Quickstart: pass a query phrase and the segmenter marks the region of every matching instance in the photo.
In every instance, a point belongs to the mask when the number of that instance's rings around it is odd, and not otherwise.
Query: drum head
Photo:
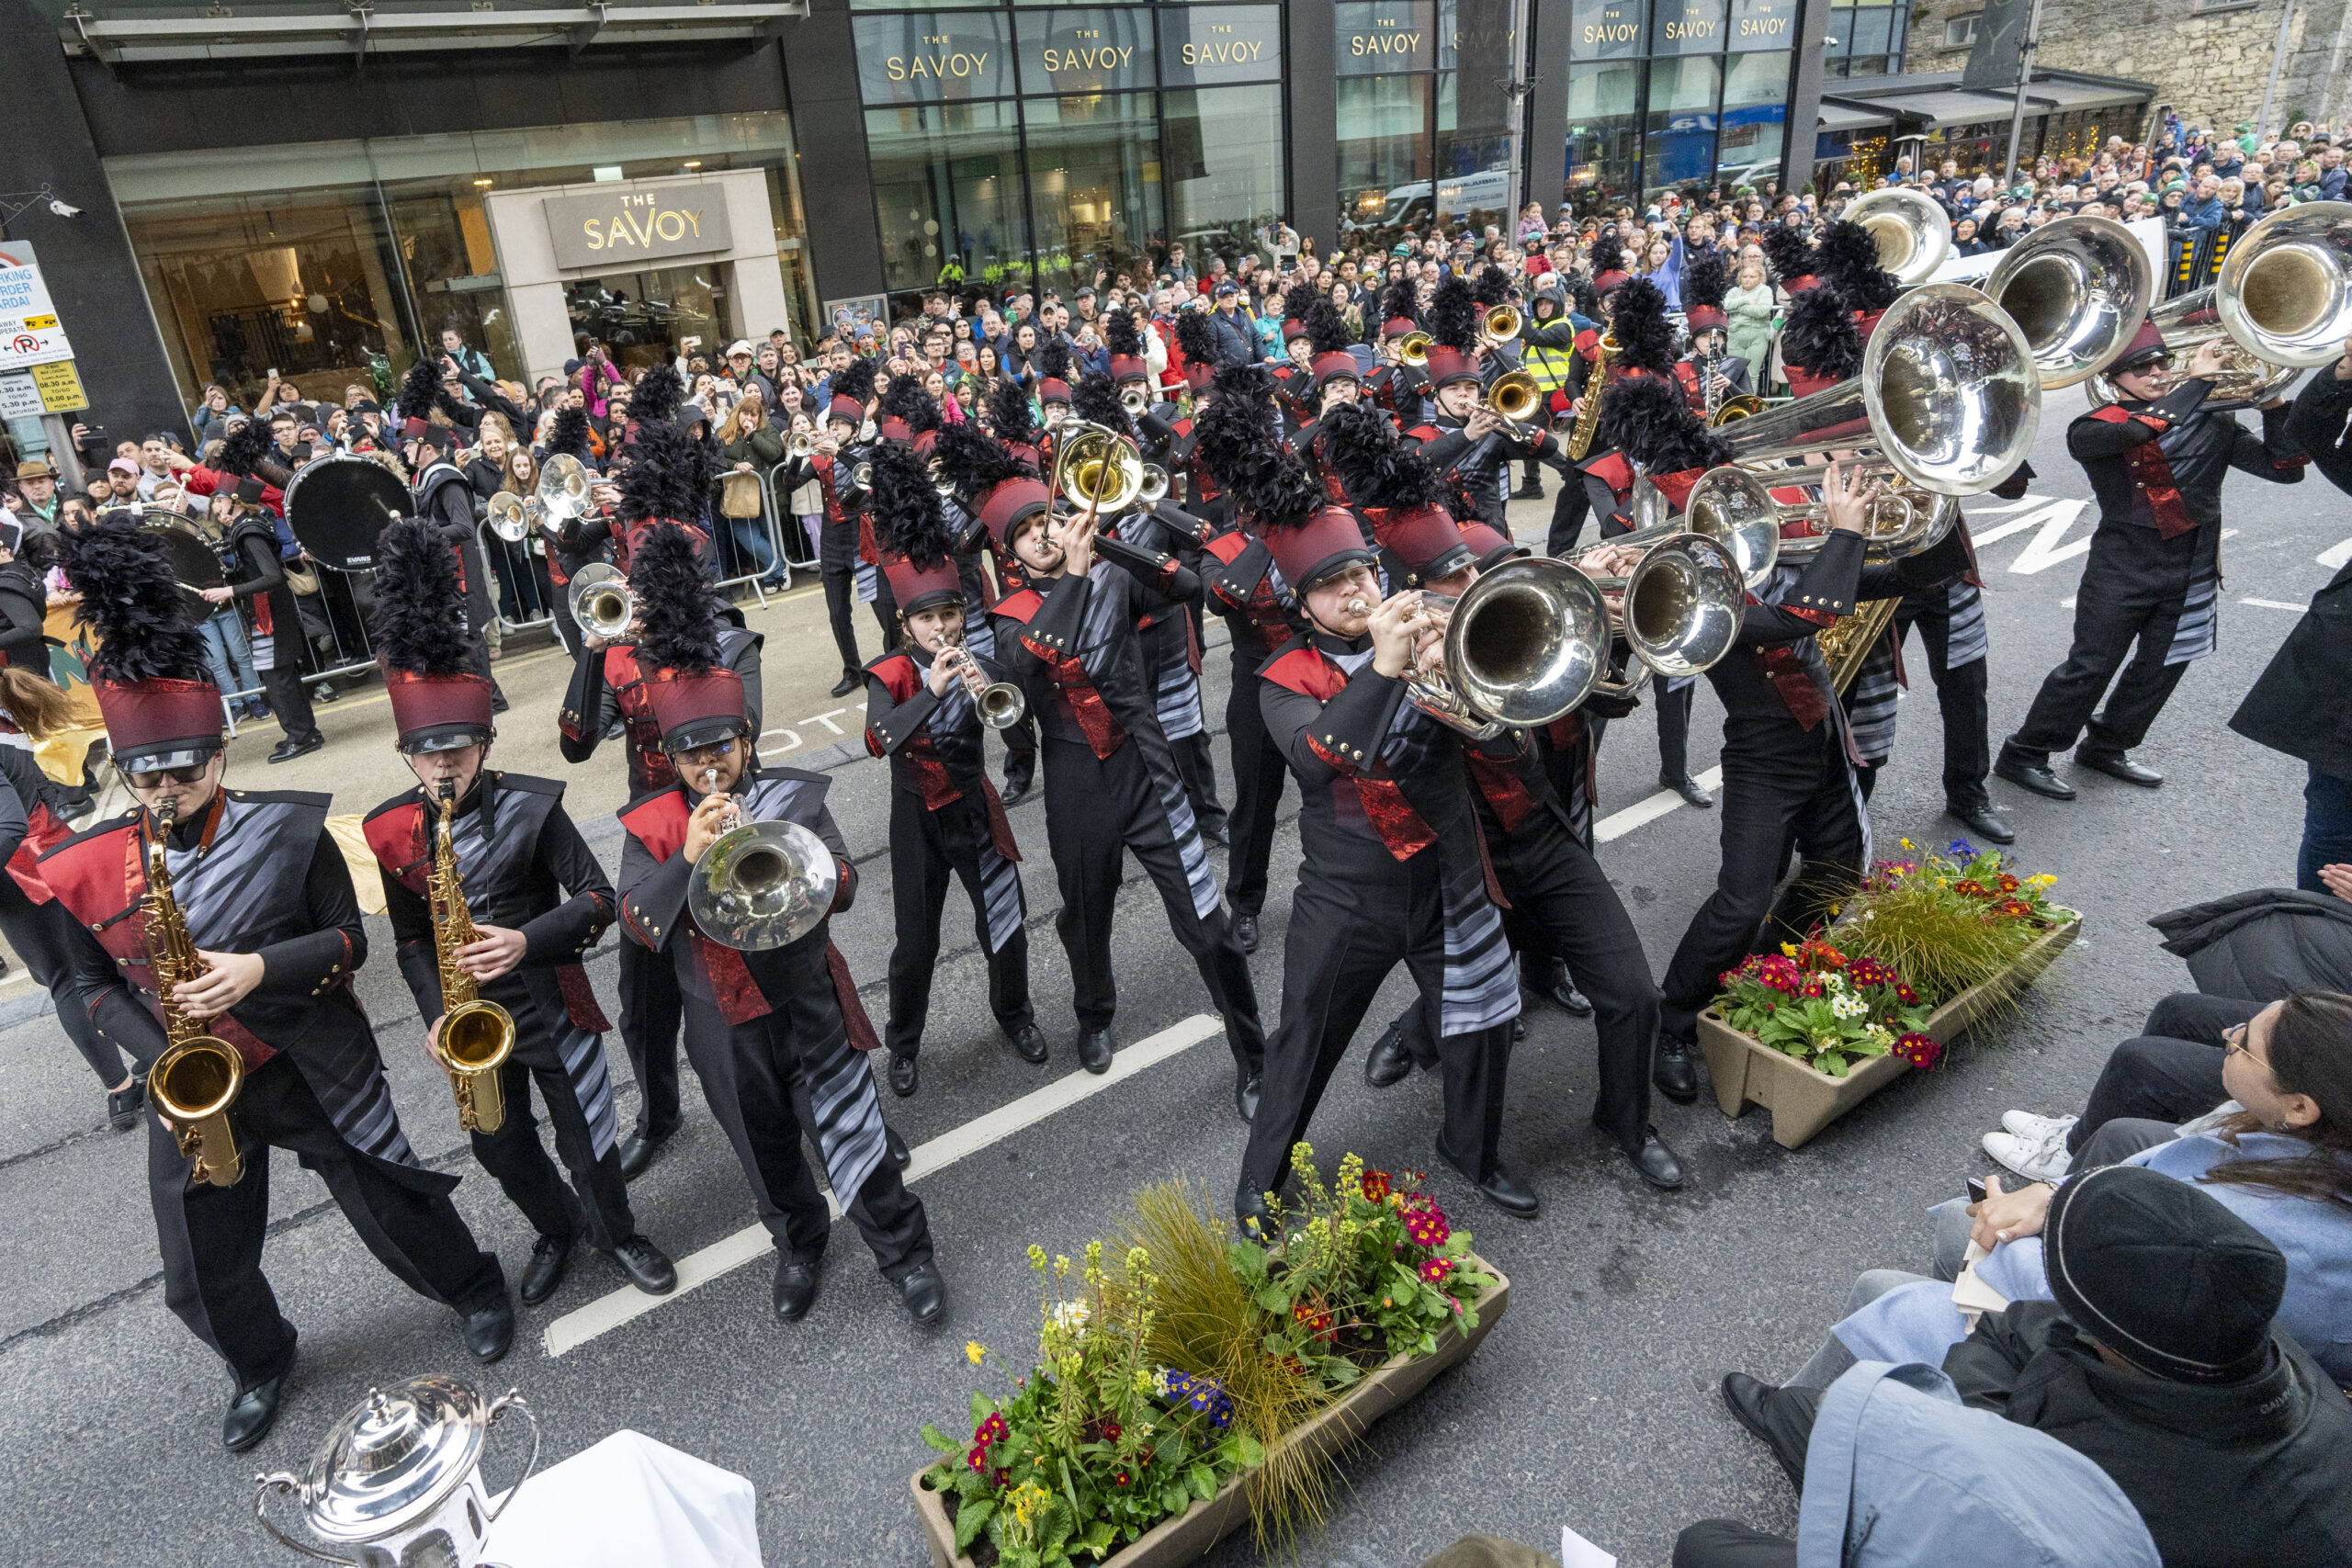
[[[226,586],[220,561],[211,546],[193,523],[182,516],[158,508],[144,508],[141,514],[141,533],[162,549],[173,575],[198,616],[209,615],[215,607],[202,599],[198,591]]]
[[[409,514],[413,505],[410,491],[396,474],[374,460],[360,457],[336,457],[321,460],[300,469],[285,491],[285,516],[295,539],[320,563],[345,572],[366,572],[373,569],[377,536],[392,519]]]

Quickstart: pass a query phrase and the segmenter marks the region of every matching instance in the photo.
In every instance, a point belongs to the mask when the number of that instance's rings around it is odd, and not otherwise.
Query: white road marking
[[[1607,843],[1687,804],[1677,792],[1662,789],[1656,794],[1604,818],[1595,826],[1596,841]],[[1710,790],[1721,788],[1722,771],[1719,765],[1697,775],[1695,782]]]
[[[2245,597],[2237,602],[2245,605],[2301,614],[2309,610],[2309,604],[2302,603],[2287,602],[2254,597]]]
[[[2043,511],[2002,525],[2001,531],[2019,531],[2030,525],[2039,530],[2007,569],[2011,574],[2032,575],[2089,551],[2089,536],[2068,543],[2060,543],[2070,527],[2088,506],[2086,500],[2053,501]]]
[[[1215,1015],[1196,1014],[1114,1054],[1110,1070],[1100,1076],[1078,1070],[914,1148],[905,1181],[920,1180],[1223,1032],[1223,1021]],[[773,1240],[763,1224],[754,1224],[676,1262],[680,1284],[671,1294],[656,1298],[625,1286],[551,1321],[543,1333],[547,1354],[556,1358],[746,1264],[774,1253]],[[837,1221],[842,1213],[838,1200],[829,1195],[831,1213]]]
[[[2314,558],[2317,563],[2332,570],[2339,570],[2348,562],[2352,562],[2352,538],[2348,538]]]

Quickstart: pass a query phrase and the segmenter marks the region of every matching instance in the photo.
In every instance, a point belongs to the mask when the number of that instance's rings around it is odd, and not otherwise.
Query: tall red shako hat
[[[956,565],[949,553],[954,540],[927,466],[907,447],[892,444],[877,448],[871,460],[871,512],[883,570],[901,616],[945,603],[963,604],[963,587]]]
[[[1603,395],[1597,433],[1600,447],[1622,452],[1677,502],[1702,470],[1731,461],[1730,446],[1692,412],[1672,371],[1677,356],[1672,329],[1666,317],[1664,294],[1647,279],[1634,278],[1617,289],[1610,331],[1621,346],[1618,360]]]
[[[955,485],[967,510],[978,517],[999,551],[1010,550],[1012,529],[1023,520],[1050,510],[1051,493],[1030,463],[972,423],[966,422],[943,427],[934,450],[942,475]]]
[[[1429,313],[1429,330],[1432,339],[1424,370],[1432,387],[1442,387],[1454,381],[1481,379],[1475,354],[1479,339],[1481,317],[1468,282],[1450,275],[1440,280]]]
[[[1209,388],[1219,365],[1216,333],[1207,310],[1185,309],[1178,313],[1173,330],[1188,388],[1196,394]]]
[[[1603,233],[1596,236],[1588,248],[1588,255],[1592,273],[1592,286],[1597,299],[1606,297],[1631,279],[1624,266],[1625,257],[1623,243],[1615,233]]]
[[[1322,487],[1295,452],[1281,444],[1262,423],[1235,420],[1227,432],[1235,449],[1225,452],[1218,471],[1247,526],[1265,543],[1285,581],[1302,593],[1328,576],[1374,557],[1353,513],[1327,501]],[[1220,396],[1212,412],[1249,403],[1248,398]]]
[[[895,378],[878,403],[877,433],[884,441],[911,445],[922,454],[927,454],[930,443],[924,438],[936,431],[944,421],[938,403],[915,376],[904,376]]]
[[[1054,402],[1069,403],[1072,395],[1069,380],[1071,358],[1069,346],[1057,340],[1041,345],[1032,358],[1036,370],[1035,397],[1040,405]]]
[[[856,428],[864,423],[867,403],[873,400],[876,368],[871,358],[855,358],[831,378],[828,407],[825,415],[826,423],[843,422]]]
[[[1758,243],[1765,257],[1771,279],[1793,297],[1815,286],[1817,280],[1814,251],[1810,239],[1802,231],[1777,223],[1762,231]]]
[[[666,750],[673,754],[749,734],[744,689],[739,673],[723,664],[718,637],[721,602],[690,535],[672,522],[651,525],[633,554],[628,584],[640,610],[641,634],[636,657]]]
[[[1729,320],[1723,307],[1729,281],[1728,263],[1724,254],[1710,247],[1692,254],[1687,259],[1680,281],[1680,293],[1684,303],[1687,326],[1692,334],[1725,329]]]
[[[1360,380],[1363,369],[1350,349],[1352,335],[1336,305],[1329,297],[1318,295],[1307,306],[1303,319],[1312,348],[1311,375],[1318,389],[1335,380]]]
[[[1417,284],[1411,276],[1402,276],[1387,285],[1381,297],[1379,309],[1384,319],[1380,331],[1384,339],[1393,340],[1407,336],[1419,330]]]
[[[127,513],[111,513],[92,528],[61,536],[62,567],[82,600],[75,619],[93,632],[98,644],[87,667],[114,760],[121,770],[133,773],[198,765],[222,748],[225,723],[220,694],[209,676],[205,646],[166,558]]]
[[[1323,420],[1324,451],[1373,527],[1376,542],[1403,566],[1410,588],[1447,577],[1473,564],[1473,556],[1448,505],[1450,497],[1442,481],[1419,453],[1400,444],[1387,417],[1360,403],[1332,410]]]
[[[398,750],[412,755],[487,742],[493,737],[492,681],[478,670],[476,646],[468,632],[452,553],[431,523],[402,518],[386,526],[377,547],[374,606],[370,626],[395,722]]]

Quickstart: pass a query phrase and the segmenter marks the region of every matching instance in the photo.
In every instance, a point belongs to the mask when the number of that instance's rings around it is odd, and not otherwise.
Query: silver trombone
[[[1480,576],[1459,597],[1422,592],[1419,601],[1436,639],[1418,654],[1407,676],[1409,695],[1427,713],[1476,739],[1489,739],[1507,728],[1544,725],[1577,708],[1594,690],[1609,661],[1610,619],[1602,594],[1588,578],[1566,561],[1538,558],[1513,560]]]
[[[2116,357],[2138,333],[2156,297],[2154,270],[2144,245],[2119,221],[2094,215],[2074,215],[2053,220],[2006,251],[1983,288],[2017,322],[2030,346],[2045,392],[2086,380]]]
[[[594,508],[591,491],[595,479],[583,462],[569,454],[555,454],[542,462],[534,498],[539,502],[545,521],[557,526],[586,514]]]
[[[1851,203],[1841,216],[1864,227],[1877,246],[1880,265],[1907,286],[1924,283],[1949,259],[1952,222],[1941,206],[1923,192],[1898,186],[1867,193]]]

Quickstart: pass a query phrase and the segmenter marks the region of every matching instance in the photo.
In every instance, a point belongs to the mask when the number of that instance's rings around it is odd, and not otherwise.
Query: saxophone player
[[[582,968],[582,958],[616,915],[611,885],[562,806],[560,783],[487,770],[493,731],[488,682],[470,670],[450,559],[417,522],[401,521],[379,537],[373,628],[402,754],[420,784],[380,806],[366,818],[365,837],[377,860],[403,973],[437,1053],[448,1008],[447,964],[505,1011],[512,1049],[491,1068],[503,1112],[462,1116],[474,1155],[537,1233],[517,1291],[526,1306],[542,1303],[557,1288],[579,1241],[613,1259],[636,1288],[659,1296],[677,1284],[672,1260],[638,1232],[618,1154],[619,1126],[601,1037],[609,1029]],[[446,827],[458,917],[473,926],[475,940],[453,950],[430,898]],[[536,1083],[571,1183],[567,1185],[542,1145],[529,1103]]]
[[[364,1244],[402,1283],[457,1312],[467,1350],[485,1363],[503,1357],[513,1340],[514,1314],[497,1257],[481,1248],[448,1198],[458,1179],[425,1168],[401,1131],[369,1023],[353,988],[368,944],[348,868],[325,827],[325,795],[224,791],[220,698],[167,564],[130,523],[116,520],[69,541],[65,562],[102,648],[91,672],[117,766],[141,808],[65,840],[41,859],[41,876],[96,942],[84,944],[66,998],[145,1069],[193,1022],[236,1053],[243,1086],[225,1112],[242,1176],[226,1184],[201,1179],[151,1094],[149,1182],[169,1308],[228,1365],[234,1385],[220,1433],[232,1452],[257,1444],[274,1423],[298,1341],[260,1266],[270,1217],[269,1148],[287,1148],[321,1177]],[[146,856],[160,848],[175,898],[151,897]],[[157,962],[185,953],[190,973],[168,983]],[[157,941],[178,920],[187,942]]]

